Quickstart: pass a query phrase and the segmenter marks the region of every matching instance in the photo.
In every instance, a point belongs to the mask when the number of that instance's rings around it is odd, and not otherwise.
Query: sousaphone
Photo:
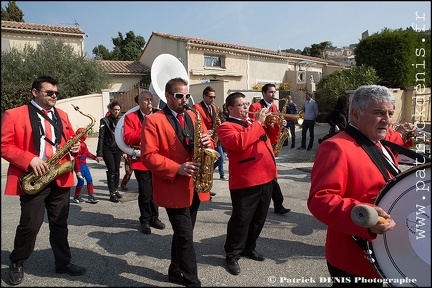
[[[166,105],[165,88],[166,83],[171,79],[179,77],[184,79],[189,83],[188,73],[178,58],[170,54],[161,54],[155,58],[152,64],[151,71],[151,84],[148,90],[155,96],[159,98],[158,107],[161,108]],[[123,141],[124,131],[124,119],[125,115],[135,112],[139,109],[139,104],[126,112],[119,120],[116,126],[115,133],[115,140],[119,148],[125,153],[139,158],[141,155],[141,150],[129,146]],[[188,100],[193,102],[192,97]]]
[[[174,56],[170,54],[161,54],[153,61],[151,69],[151,84],[149,90],[153,95],[158,97],[160,101],[158,107],[160,108],[166,104],[165,90],[165,86],[168,81],[174,78],[180,77],[187,81],[189,86],[189,79],[188,74],[186,70],[180,60]],[[161,101],[163,103],[161,106]]]

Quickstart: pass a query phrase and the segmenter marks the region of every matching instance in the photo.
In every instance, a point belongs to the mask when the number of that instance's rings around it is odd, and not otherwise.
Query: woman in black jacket
[[[349,99],[347,95],[342,95],[338,97],[337,102],[332,112],[324,119],[328,122],[330,126],[329,133],[324,136],[323,138],[318,140],[319,143],[331,137],[339,132],[344,130],[346,128],[348,121],[348,115]]]
[[[100,123],[96,156],[101,160],[103,159],[107,167],[107,183],[110,195],[110,201],[117,203],[122,196],[118,191],[120,164],[123,152],[117,145],[115,139],[115,128],[120,118],[121,104],[117,101],[112,101],[108,106],[108,114],[100,120]]]

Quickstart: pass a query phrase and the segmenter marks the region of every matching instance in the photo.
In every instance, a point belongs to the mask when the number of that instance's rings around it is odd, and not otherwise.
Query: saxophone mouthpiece
[[[79,107],[74,105],[75,104],[71,104],[77,112],[79,109]]]
[[[191,108],[187,105],[189,104],[184,104],[183,107],[184,109],[188,110]]]

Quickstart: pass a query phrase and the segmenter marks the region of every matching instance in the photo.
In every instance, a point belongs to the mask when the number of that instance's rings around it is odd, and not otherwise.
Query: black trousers
[[[256,249],[256,242],[261,232],[265,222],[270,204],[273,186],[273,181],[264,184],[241,189],[230,190],[230,194],[232,203],[232,213],[227,226],[227,235],[224,247],[227,261],[234,258],[238,259],[243,251],[251,251]]]
[[[287,125],[290,130],[291,137],[292,143],[291,141],[291,146],[295,147],[295,122],[291,121],[287,121]],[[287,143],[288,145],[288,142]]]
[[[307,148],[312,148],[313,146],[314,138],[314,134],[315,120],[304,120],[303,124],[302,125],[302,134],[301,147],[306,148],[306,138],[307,130],[309,130],[309,144]]]
[[[120,150],[116,152],[109,151],[107,150],[103,150],[103,159],[107,168],[108,174],[111,175],[116,175],[116,177],[119,177],[120,170],[120,166],[122,154],[122,151]]]
[[[138,185],[138,205],[140,213],[139,220],[141,224],[146,223],[150,224],[159,218],[158,210],[158,206],[154,203],[152,195],[152,175],[150,171],[134,170],[134,172]]]
[[[37,235],[44,220],[45,208],[47,211],[47,216],[49,224],[49,241],[54,254],[55,264],[56,267],[62,267],[70,263],[71,259],[71,254],[68,242],[68,227],[67,222],[69,213],[70,201],[70,187],[65,188],[61,188],[53,181],[44,189],[39,193],[35,195],[26,195],[20,196],[21,214],[19,224],[17,227],[14,242],[14,248],[9,257],[12,262],[22,263],[29,258],[33,251],[35,246]]]
[[[275,210],[279,210],[282,209],[284,200],[280,186],[277,181],[277,178],[275,178],[272,182],[273,184],[272,195],[271,197],[273,201],[274,208]]]
[[[191,287],[200,287],[201,283],[198,278],[196,254],[193,243],[193,232],[200,201],[196,192],[195,191],[192,206],[185,208],[165,208],[174,232],[172,240],[171,253],[171,263],[168,271],[169,275],[180,274],[182,272],[186,286]]]

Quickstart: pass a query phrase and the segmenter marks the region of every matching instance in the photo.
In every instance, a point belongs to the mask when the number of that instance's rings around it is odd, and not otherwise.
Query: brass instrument
[[[38,176],[35,175],[33,171],[27,172],[21,176],[19,180],[21,188],[26,194],[30,195],[34,195],[40,192],[44,188],[51,182],[61,175],[65,173],[73,171],[74,167],[74,158],[70,161],[65,162],[59,165],[57,165],[64,156],[69,153],[70,148],[83,136],[93,127],[96,121],[95,121],[94,117],[89,114],[85,114],[80,111],[78,107],[72,104],[75,110],[79,112],[83,115],[91,119],[91,123],[84,129],[78,134],[69,140],[60,148],[56,152],[53,156],[45,161],[49,168],[49,169],[45,174]]]
[[[203,147],[201,140],[202,129],[201,126],[201,118],[199,113],[195,108],[189,107],[187,104],[183,107],[190,110],[195,113],[196,117],[196,121],[194,129],[194,152],[193,161],[201,164],[201,165],[198,171],[193,177],[194,186],[195,190],[199,193],[203,193],[210,192],[213,184],[213,179],[214,163],[221,155],[215,150],[208,148]]]
[[[217,112],[216,114],[215,112],[215,117],[213,122],[213,126],[212,127],[213,133],[212,137],[216,144],[218,141],[217,128],[218,128],[220,120],[219,112]]]
[[[285,99],[285,102],[281,112],[279,123],[280,129],[277,141],[272,145],[275,157],[277,157],[279,154],[283,145],[283,144],[290,134],[289,130],[285,127],[284,128],[283,123],[284,117],[281,115],[285,114],[288,106],[288,99]]]

